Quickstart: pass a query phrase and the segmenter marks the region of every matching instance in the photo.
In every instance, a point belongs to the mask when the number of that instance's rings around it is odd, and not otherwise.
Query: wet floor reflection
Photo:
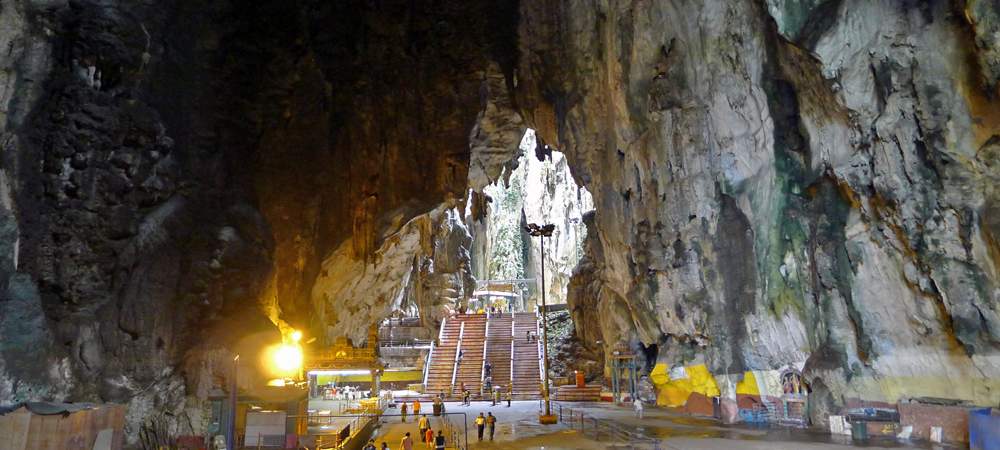
[[[632,425],[621,423],[617,424],[642,436],[659,439],[684,438],[714,438],[719,439],[776,442],[795,442],[842,445],[877,448],[913,448],[943,450],[956,449],[962,447],[919,440],[898,440],[891,438],[870,437],[866,440],[854,440],[851,436],[833,435],[821,430],[792,427],[751,427],[743,425],[727,426],[716,420],[684,416],[680,417],[662,417],[678,425],[661,427]]]

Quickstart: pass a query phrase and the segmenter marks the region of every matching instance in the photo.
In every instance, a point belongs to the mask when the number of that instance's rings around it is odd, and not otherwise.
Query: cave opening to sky
[[[583,255],[587,231],[582,216],[594,208],[593,196],[573,178],[565,154],[554,150],[540,161],[536,155],[536,138],[534,129],[528,129],[522,138],[516,168],[505,173],[497,180],[482,190],[489,197],[486,218],[470,227],[473,235],[472,265],[478,287],[484,287],[485,280],[511,280],[536,279],[541,277],[541,244],[539,239],[530,237],[524,230],[526,224],[555,224],[555,232],[545,243],[545,285],[547,302],[551,304],[565,304],[570,276]],[[528,283],[522,289],[512,288],[523,296],[522,306],[531,310],[539,293],[534,284]]]

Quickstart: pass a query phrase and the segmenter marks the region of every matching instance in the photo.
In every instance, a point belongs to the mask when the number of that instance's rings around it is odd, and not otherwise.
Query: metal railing
[[[434,346],[432,345],[426,356],[424,364],[423,377],[422,376],[423,384],[423,389],[426,390],[428,385],[429,368],[433,359]]]
[[[388,347],[398,347],[421,348],[433,346],[434,340],[430,339],[404,338],[395,338],[397,339],[379,340],[379,346],[383,348]]]
[[[608,419],[599,419],[588,415],[581,411],[561,405],[553,405],[559,408],[555,411],[559,416],[559,422],[569,425],[571,429],[579,430],[582,436],[599,441],[603,440],[610,441],[611,446],[624,446],[634,449],[638,446],[651,444],[654,450],[659,450],[663,448],[676,450],[675,448],[664,443],[660,440],[635,433],[619,425]]]
[[[444,428],[448,430],[449,437],[446,437],[446,448],[453,448],[461,450],[468,450],[468,434],[466,413],[446,413],[442,406],[442,421],[444,424]],[[463,427],[460,430],[451,419],[450,414],[461,415]],[[452,445],[447,445],[449,442]],[[464,435],[464,440],[462,439]]]
[[[463,343],[465,327],[466,322],[464,321],[460,325],[459,336],[454,357],[453,370],[452,378],[450,383],[452,391],[454,390],[455,383],[459,366],[461,362],[463,351],[462,347]]]

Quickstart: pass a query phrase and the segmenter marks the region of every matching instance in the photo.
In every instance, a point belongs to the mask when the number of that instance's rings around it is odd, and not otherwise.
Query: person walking
[[[507,407],[511,407],[511,403],[512,397],[511,392],[509,389],[506,393],[507,405]]]
[[[433,448],[434,440],[434,434],[433,432],[429,427],[425,432],[426,447],[429,449]]]
[[[382,442],[379,450],[389,450],[388,444],[386,442]]]
[[[471,406],[470,393],[467,389],[464,393],[464,401],[466,406]]]
[[[526,342],[529,343],[531,342],[531,333],[530,331],[526,331]]]
[[[481,412],[476,419],[475,424],[478,430],[478,436],[480,442],[483,438],[484,429],[485,425],[485,418]]]
[[[406,422],[407,409],[407,405],[405,401],[403,401],[400,411],[401,411],[401,416],[402,422]]]
[[[426,413],[418,420],[418,427],[420,434],[422,442],[429,442],[426,438],[426,432],[430,429],[429,420],[426,416]]]
[[[492,412],[488,412],[488,416],[486,418],[486,422],[489,426],[490,436],[490,440],[492,441],[494,437],[495,426],[496,422],[496,417],[492,416]]]
[[[444,450],[445,448],[445,437],[443,436],[443,432],[439,429],[437,437],[435,439],[436,449],[439,450]]]
[[[419,400],[415,400],[413,403],[413,409],[414,417],[418,417],[420,414],[420,405],[421,407]]]
[[[636,412],[635,417],[641,419],[642,419],[643,410],[643,406],[642,402],[639,398],[635,398],[634,404]]]
[[[402,440],[400,445],[399,450],[413,450],[413,441],[411,437],[409,432],[407,432]]]
[[[374,439],[369,439],[368,443],[361,449],[364,450],[377,450],[375,446]]]

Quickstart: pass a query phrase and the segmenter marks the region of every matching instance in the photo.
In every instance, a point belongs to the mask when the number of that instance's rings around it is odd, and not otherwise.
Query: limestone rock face
[[[970,2],[966,12],[951,4],[892,1],[677,1],[631,3],[581,2],[569,8],[557,2],[523,2],[521,9],[517,102],[542,141],[566,153],[575,177],[594,194],[596,209],[586,255],[571,282],[569,300],[579,335],[609,343],[624,338],[653,362],[674,366],[706,364],[713,374],[739,380],[745,371],[774,369],[801,362],[818,399],[860,398],[887,401],[923,396],[962,398],[981,404],[996,404],[1000,370],[994,196],[996,132],[995,9],[992,2]],[[836,405],[817,401],[814,420]]]
[[[375,271],[416,268],[403,298],[435,322],[438,306],[463,296],[472,284],[468,274],[468,232],[451,208],[460,207],[469,183],[471,148],[508,149],[500,129],[518,133],[521,127],[506,86],[512,82],[516,55],[516,10],[506,1],[392,3],[388,2],[295,0],[291,2],[16,0],[0,4],[0,310],[0,400],[60,400],[129,403],[128,443],[136,446],[140,430],[154,425],[171,435],[202,435],[208,425],[207,392],[224,386],[233,354],[242,355],[241,385],[259,385],[264,376],[258,354],[294,327],[313,337],[328,335],[323,303],[313,304],[316,280],[332,261],[344,261],[339,283],[361,280]],[[341,313],[331,329],[353,334],[344,326],[383,318],[367,312],[352,319]],[[381,288],[354,288],[348,292],[379,294]],[[393,302],[376,307],[376,312],[391,311]]]
[[[348,336],[359,344],[367,335],[369,326],[398,311],[413,315],[420,314],[427,335],[418,338],[430,338],[449,310],[456,310],[461,301],[470,297],[475,287],[471,272],[470,248],[472,239],[457,209],[451,205],[442,205],[431,212],[418,216],[405,223],[395,222],[392,228],[386,231],[383,242],[370,263],[353,258],[350,240],[324,261],[322,270],[314,285],[313,292],[316,315],[326,327],[326,337],[330,342],[340,336]]]

